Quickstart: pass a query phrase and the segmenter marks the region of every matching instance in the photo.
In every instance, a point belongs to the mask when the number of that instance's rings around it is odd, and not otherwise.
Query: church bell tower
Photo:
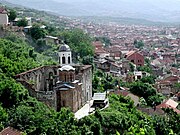
[[[66,44],[64,44],[60,46],[59,49],[58,56],[59,54],[59,63],[61,66],[66,65],[71,65],[72,63],[72,57],[70,47]]]

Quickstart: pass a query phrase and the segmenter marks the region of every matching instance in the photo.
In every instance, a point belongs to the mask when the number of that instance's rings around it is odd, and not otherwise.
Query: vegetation
[[[130,87],[130,91],[134,94],[140,96],[138,97],[142,97],[146,100],[147,104],[147,105],[152,106],[160,104],[163,101],[164,97],[162,95],[157,93],[155,88],[150,84],[148,83],[144,83],[140,81],[139,81],[132,83]]]
[[[9,15],[8,16],[10,21],[16,20],[15,19],[17,16],[17,14],[15,10],[11,9],[10,8]]]
[[[113,89],[117,89],[118,84],[119,86],[119,80],[117,78],[111,77],[113,76],[106,74],[108,75],[104,74],[101,70],[95,70],[93,77],[92,83],[93,89],[93,93],[98,92],[105,92],[105,91]]]
[[[135,40],[134,42],[134,46],[137,48],[142,49],[144,46],[144,42],[143,41],[139,41]]]
[[[22,27],[20,26],[24,27],[28,25],[28,21],[24,18],[19,20],[18,19],[17,26]]]
[[[95,37],[95,41],[101,41],[105,46],[106,47],[110,46],[111,44],[111,42],[109,38],[107,37]]]
[[[34,24],[30,30],[30,33],[33,39],[37,40],[45,37],[47,33],[47,31],[43,28],[41,28],[40,24]]]
[[[153,121],[146,115],[137,110],[133,105],[133,101],[132,101],[128,98],[123,98],[125,97],[115,95],[111,95],[109,98],[110,102],[110,107],[103,111],[99,111],[95,112],[95,114],[84,118],[79,121],[81,127],[84,123],[86,125],[90,128],[93,133],[100,134],[116,134],[117,132],[121,134],[128,135],[132,135],[140,133],[143,129],[144,134],[151,135],[155,134],[155,132],[153,128]],[[94,125],[96,122],[96,128],[92,130],[92,127],[94,127]]]
[[[90,37],[81,30],[79,29],[73,29],[75,30],[68,31],[64,31],[59,33],[59,35],[60,39],[64,40],[70,47],[72,51],[72,56],[73,54],[74,61],[76,61],[80,59],[84,59],[82,58],[89,56],[87,57],[92,57],[94,54],[94,50],[91,44],[91,40],[92,41]]]

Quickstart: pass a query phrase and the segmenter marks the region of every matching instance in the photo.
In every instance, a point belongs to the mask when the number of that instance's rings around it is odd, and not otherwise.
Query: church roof
[[[69,85],[71,84],[67,84],[66,83],[59,85],[57,88],[60,90],[65,90],[62,88],[68,88],[66,90],[70,89],[74,89],[76,87]]]
[[[66,66],[62,66],[62,67],[58,69],[61,71],[68,71],[73,70],[74,72],[75,68],[73,68],[73,67],[69,65],[64,65]]]
[[[71,51],[69,46],[66,44],[64,44],[59,47],[59,52],[67,52]]]

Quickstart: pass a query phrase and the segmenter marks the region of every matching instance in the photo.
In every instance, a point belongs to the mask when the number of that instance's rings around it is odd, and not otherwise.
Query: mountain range
[[[180,22],[180,0],[6,0],[8,2],[15,4],[21,5],[27,7],[41,10],[50,11],[56,13],[60,15],[73,16],[102,16],[121,17],[136,18],[140,19],[144,19],[153,21],[164,22]],[[0,2],[5,1],[4,0],[0,0]]]

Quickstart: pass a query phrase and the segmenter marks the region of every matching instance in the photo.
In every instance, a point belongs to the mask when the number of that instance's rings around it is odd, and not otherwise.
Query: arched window
[[[68,56],[68,64],[70,64],[70,56]]]
[[[65,64],[65,56],[63,56],[62,59],[62,64]]]

